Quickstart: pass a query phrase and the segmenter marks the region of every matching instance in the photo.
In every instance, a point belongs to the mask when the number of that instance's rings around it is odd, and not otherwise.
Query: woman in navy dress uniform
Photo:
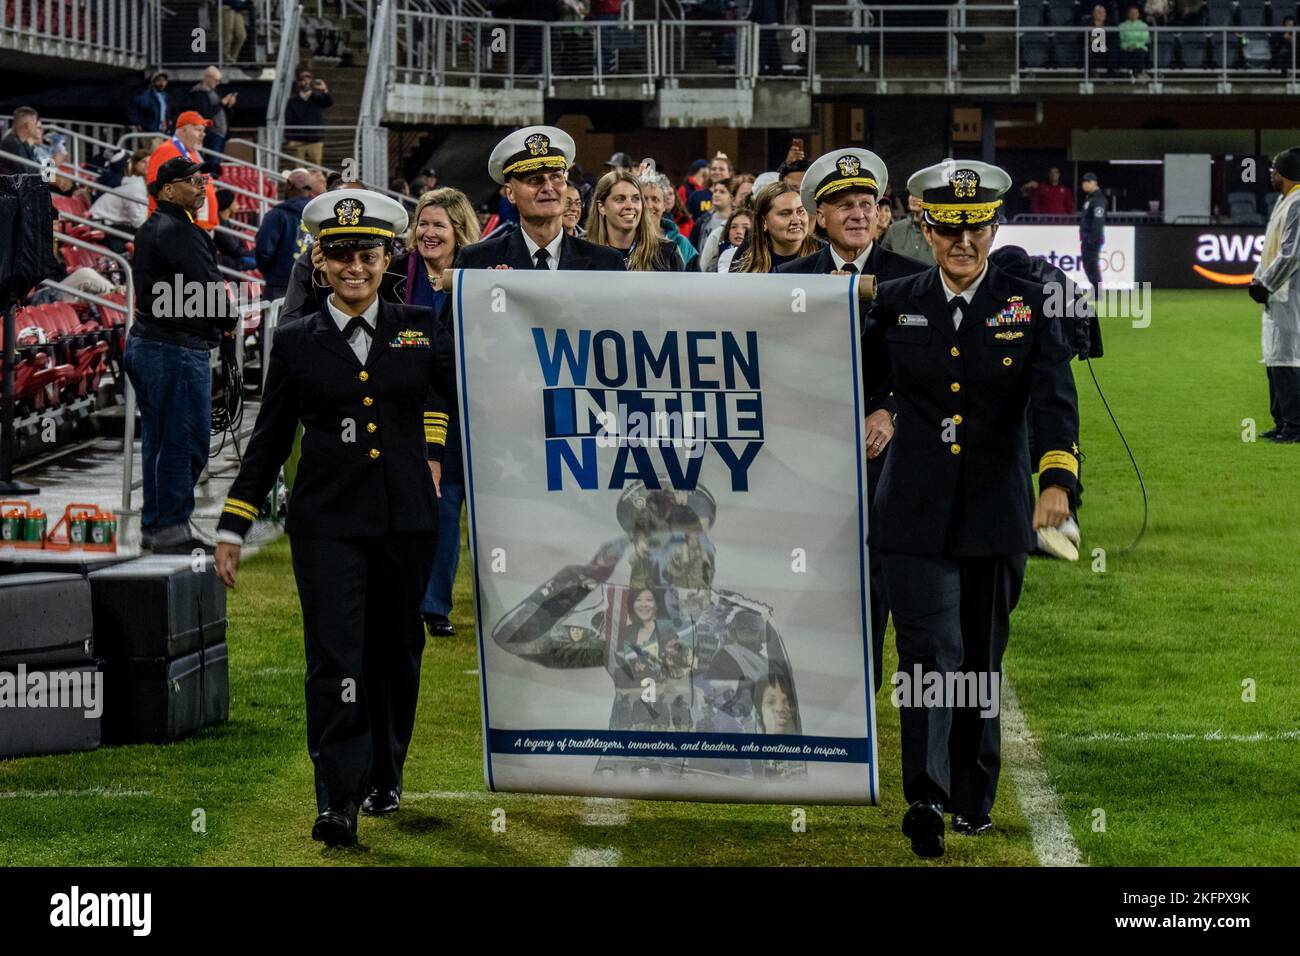
[[[387,814],[399,809],[403,766],[414,723],[424,637],[420,605],[434,557],[437,523],[434,464],[441,456],[445,434],[433,413],[455,407],[452,341],[430,309],[396,305],[379,299],[380,282],[390,263],[394,238],[407,228],[408,215],[397,201],[367,190],[339,190],[316,197],[304,208],[303,224],[320,242],[331,292],[320,311],[279,327],[273,343],[262,404],[254,431],[220,519],[216,564],[223,583],[234,588],[242,541],[290,453],[299,423],[304,430],[286,525],[304,620],[308,749],[314,764],[318,815],[311,836],[334,847],[356,844],[356,813]]]
[[[953,814],[953,831],[973,835],[989,832],[1000,763],[1000,678],[1011,613],[1019,598],[1026,562],[1038,528],[1057,527],[1067,518],[1078,487],[1078,410],[1070,355],[1059,320],[1046,313],[1044,286],[1012,277],[987,260],[996,230],[996,210],[1011,180],[1003,170],[982,162],[950,160],[912,175],[908,194],[922,197],[923,231],[938,264],[915,275],[882,283],[864,328],[864,378],[874,416],[894,416],[893,438],[877,435],[866,451],[873,459],[891,444],[871,515],[869,542],[879,553],[897,636],[904,795],[909,804],[902,826],[918,856],[938,856],[944,852],[945,812]],[[980,694],[922,696],[936,682],[943,688],[986,691]],[[1035,505],[1030,475],[1037,470],[1040,493]],[[1032,449],[1027,432],[1027,414],[1033,417]]]

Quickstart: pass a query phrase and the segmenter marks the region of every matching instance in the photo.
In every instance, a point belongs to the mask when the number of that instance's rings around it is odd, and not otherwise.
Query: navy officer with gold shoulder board
[[[896,415],[896,429],[871,515],[869,543],[880,552],[897,635],[904,794],[909,806],[902,825],[918,856],[938,856],[944,853],[945,811],[953,814],[953,831],[973,835],[989,831],[1000,763],[1000,674],[1011,614],[1019,598],[1028,553],[1035,545],[1035,528],[1056,527],[1068,516],[1077,488],[1078,409],[1068,347],[1058,320],[1047,315],[1044,287],[1003,273],[987,258],[997,229],[996,210],[1012,181],[1002,169],[979,161],[949,160],[913,174],[907,192],[922,198],[923,232],[938,264],[914,276],[882,283],[864,327],[863,360],[868,404]],[[937,680],[946,693],[938,705],[921,692]],[[1030,479],[1035,464],[1040,491],[1036,505]],[[1033,416],[1033,448],[1026,433],[1027,413]]]
[[[431,310],[391,304],[378,298],[395,237],[406,230],[408,215],[399,203],[373,191],[348,189],[319,195],[304,208],[303,223],[320,242],[331,292],[320,311],[279,327],[274,339],[262,404],[254,431],[218,526],[217,572],[226,585],[234,588],[241,544],[291,450],[299,422],[303,428],[300,459],[289,502],[287,529],[304,622],[308,750],[314,763],[318,814],[311,836],[332,846],[355,845],[357,811],[378,815],[399,809],[402,770],[414,723],[424,637],[419,607],[435,554],[437,512],[430,490],[434,483],[432,462],[440,459],[446,432],[432,418],[433,409],[455,407],[453,344]]]
[[[862,148],[845,148],[822,155],[810,165],[800,190],[804,209],[815,215],[816,222],[826,233],[828,241],[819,251],[779,266],[777,273],[829,274],[852,273],[874,275],[878,283],[924,271],[926,264],[884,249],[873,239],[877,231],[878,199],[888,187],[888,170],[883,160],[875,153]],[[875,690],[880,691],[883,674],[883,640],[889,612],[881,565],[876,551],[870,550],[870,594]],[[893,433],[892,419],[886,412],[867,419],[867,444],[878,452],[868,459],[868,509],[872,505],[886,459],[885,452]]]

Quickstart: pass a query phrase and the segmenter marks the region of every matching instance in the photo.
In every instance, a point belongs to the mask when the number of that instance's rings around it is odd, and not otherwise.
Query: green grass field
[[[1005,667],[1082,858],[1091,865],[1290,865],[1300,858],[1300,646],[1294,564],[1300,549],[1300,507],[1295,492],[1300,447],[1242,442],[1243,418],[1269,428],[1257,308],[1240,292],[1159,292],[1149,329],[1115,318],[1105,324],[1106,357],[1094,365],[1145,475],[1151,506],[1150,529],[1136,551],[1124,552],[1141,519],[1137,482],[1085,368],[1077,365],[1085,455],[1084,557],[1077,565],[1032,560]],[[483,789],[477,667],[467,566],[458,583],[455,639],[429,643],[403,810],[393,818],[361,821],[362,850],[329,852],[307,838],[315,806],[303,719],[300,615],[285,541],[279,541],[245,564],[230,603],[231,721],[183,742],[0,762],[0,865],[89,864],[198,865],[567,864],[578,847],[618,850],[621,864],[1030,865],[1039,862],[1010,772],[1004,772],[990,838],[950,838],[947,856],[937,863],[918,861],[897,829],[902,812],[897,711],[888,703],[888,682],[878,701],[883,802],[879,808],[807,807],[807,832],[792,833],[790,807],[626,802],[626,825],[585,826],[582,799],[485,793]],[[505,809],[505,832],[491,829],[493,809]],[[1095,548],[1104,549],[1105,572],[1093,570]],[[1247,678],[1255,683],[1255,702],[1241,699]],[[207,832],[196,832],[197,809],[203,809]]]

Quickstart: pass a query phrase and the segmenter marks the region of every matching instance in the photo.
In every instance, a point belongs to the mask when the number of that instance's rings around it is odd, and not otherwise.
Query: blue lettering
[[[609,485],[610,489],[622,489],[628,481],[639,479],[644,482],[646,489],[656,490],[661,487],[647,449],[641,446],[621,445],[617,451]],[[627,460],[630,453],[636,467],[631,473],[627,469]]]
[[[688,331],[686,335],[687,341],[687,353],[691,388],[719,388],[719,382],[715,379],[705,380],[700,375],[700,366],[716,364],[717,360],[714,356],[700,356],[698,347],[701,340],[716,340],[716,332],[710,331]]]
[[[586,330],[579,330],[577,355],[574,352],[566,329],[557,329],[555,335],[555,348],[552,352],[546,342],[544,329],[533,327],[532,332],[545,384],[548,387],[554,387],[558,384],[561,360],[568,366],[571,383],[575,385],[582,385],[586,383],[586,372],[590,343],[590,332]]]
[[[757,390],[759,386],[759,368],[757,342],[757,335],[755,331],[747,331],[745,335],[747,356],[741,353],[736,337],[733,333],[724,333],[722,341],[726,389],[736,389],[736,370],[739,366],[743,373],[748,388]]]
[[[656,356],[642,331],[633,331],[634,362],[636,367],[636,386],[643,389],[647,387],[647,369],[657,378],[663,378],[667,367],[668,387],[675,388],[680,387],[680,372],[676,331],[665,333],[660,352]]]
[[[607,329],[596,334],[594,338],[594,369],[596,376],[601,383],[609,387],[617,388],[626,382],[627,376],[624,339],[617,333]],[[613,342],[617,374],[610,376],[606,363],[606,352],[604,345],[609,342]]]
[[[567,466],[569,472],[582,490],[595,490],[598,486],[596,440],[593,436],[578,440],[582,456],[580,462],[568,440],[549,440],[545,442],[546,449],[547,483],[548,491],[563,491],[563,473],[562,464]]]
[[[716,441],[711,443],[718,455],[729,469],[731,476],[731,491],[749,491],[747,473],[748,469],[762,446],[763,442],[751,442],[747,443],[744,451],[738,458],[729,443]]]

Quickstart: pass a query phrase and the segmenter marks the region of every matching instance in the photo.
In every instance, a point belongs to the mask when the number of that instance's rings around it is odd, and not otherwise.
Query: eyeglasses
[[[580,208],[582,204],[580,199],[564,198],[563,203],[564,207],[569,208]]]

